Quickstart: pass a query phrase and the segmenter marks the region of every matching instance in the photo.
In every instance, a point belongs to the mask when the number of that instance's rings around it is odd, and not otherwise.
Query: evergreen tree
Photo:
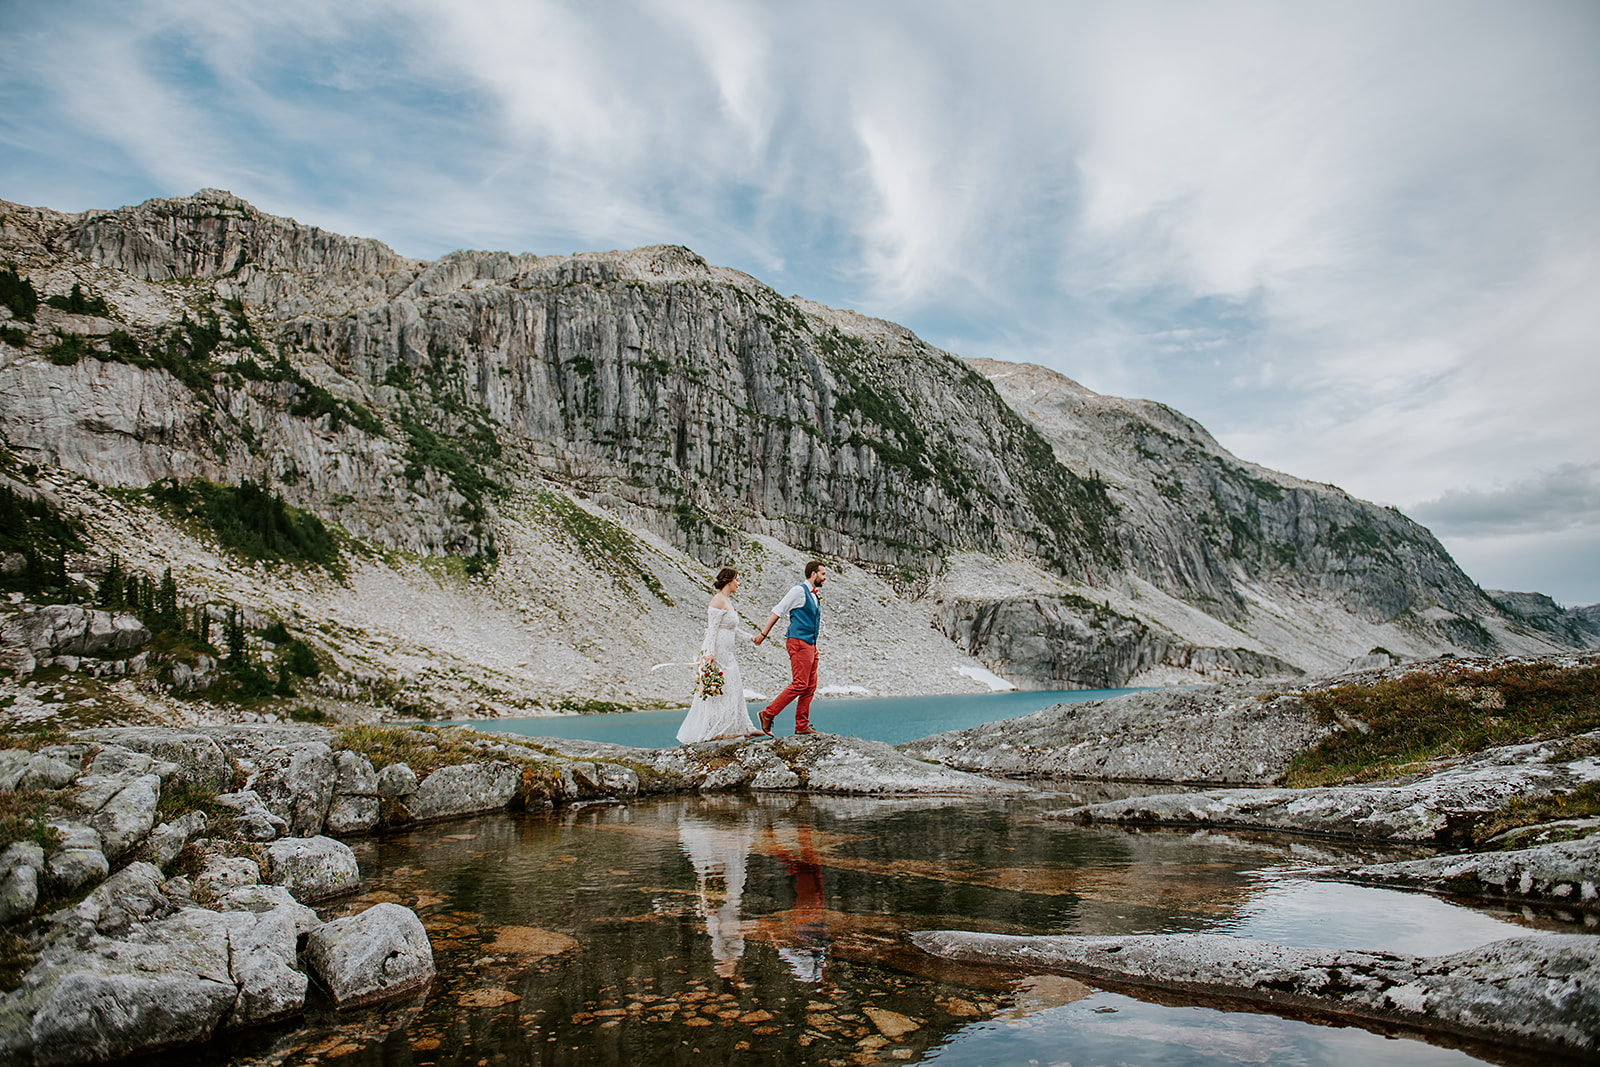
[[[160,621],[163,629],[176,628],[180,618],[176,583],[173,577],[171,568],[169,565],[165,570],[162,578],[156,606],[156,614]]]
[[[246,664],[246,634],[239,608],[235,606],[231,608],[225,631],[225,641],[228,649],[227,664],[231,667],[238,668]]]
[[[98,587],[98,603],[103,608],[109,609],[121,606],[124,574],[120,559],[117,555],[113,553],[109,566]]]

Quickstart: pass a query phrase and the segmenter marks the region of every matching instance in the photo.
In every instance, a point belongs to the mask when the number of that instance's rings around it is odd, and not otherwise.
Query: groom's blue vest
[[[788,638],[796,638],[813,645],[817,643],[820,626],[820,604],[810,587],[809,583],[802,583],[805,595],[804,604],[790,610],[786,634]]]

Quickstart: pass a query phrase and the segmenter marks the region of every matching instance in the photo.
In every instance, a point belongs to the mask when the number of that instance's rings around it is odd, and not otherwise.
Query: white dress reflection
[[[695,868],[698,882],[697,912],[705,921],[717,974],[731,979],[744,952],[745,924],[741,918],[740,909],[746,878],[747,861],[756,836],[756,826],[749,820],[713,820],[686,813],[679,820],[680,845]]]
[[[716,810],[708,797],[699,812],[685,811],[678,819],[680,846],[695,868],[698,884],[695,912],[704,921],[717,974],[726,979],[734,978],[749,935],[771,943],[794,977],[807,984],[823,981],[829,941],[822,867],[808,818],[795,819],[756,807],[733,806]],[[786,868],[793,881],[794,905],[755,920],[743,919],[741,909],[750,854],[757,849]]]

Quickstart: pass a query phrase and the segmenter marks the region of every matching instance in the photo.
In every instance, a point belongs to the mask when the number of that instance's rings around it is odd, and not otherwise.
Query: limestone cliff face
[[[731,557],[749,534],[878,569],[909,595],[927,595],[930,620],[964,649],[1025,684],[1117,685],[1158,665],[1196,674],[1273,673],[1343,660],[1370,647],[1375,628],[1397,628],[1417,649],[1545,648],[1556,642],[1483,596],[1425,530],[1396,513],[1232,458],[1193,421],[1159,405],[1102,397],[1040,368],[962,361],[893,324],[791,298],[675,246],[557,258],[463,250],[431,263],[408,259],[376,241],[345,237],[265,214],[228,194],[208,190],[191,197],[75,216],[0,202],[0,253],[45,297],[79,285],[105,307],[75,311],[41,306],[32,324],[11,319],[0,355],[0,429],[14,454],[116,486],[139,487],[160,479],[267,480],[290,500],[385,548],[494,557],[500,515],[542,480],[564,486],[708,564]],[[954,554],[1025,563],[1045,578],[1028,598],[945,593],[940,562]],[[1325,641],[1309,623],[1290,640],[1296,601],[1356,620]],[[1108,630],[1065,598],[1103,592]]]
[[[1547,639],[1570,648],[1574,635],[1534,624],[1505,610],[1472,582],[1428,531],[1396,510],[1357,500],[1335,487],[1298,479],[1236,458],[1220,446],[1198,423],[1158,403],[1101,396],[1054,372],[1034,366],[972,360],[1014,408],[1033,422],[1069,469],[1097,471],[1116,506],[1126,569],[1160,590],[1234,626],[1248,636],[1262,637],[1266,619],[1297,603],[1331,604],[1375,626],[1394,626],[1444,647],[1483,652],[1509,647],[1534,651]],[[1309,667],[1317,665],[1291,653],[1289,658]]]
[[[951,598],[939,602],[938,626],[962,649],[986,662],[1006,665],[1012,677],[1026,680],[1023,688],[1060,690],[1122,688],[1131,679],[1157,668],[1172,668],[1202,677],[1294,677],[1304,671],[1270,654],[1245,648],[1198,647],[1163,629],[1080,597],[1041,594],[978,600]]]
[[[121,483],[230,472],[266,475],[292,487],[303,503],[350,511],[336,501],[381,499],[429,512],[438,492],[407,493],[430,454],[438,471],[461,473],[461,459],[497,485],[519,464],[590,486],[708,559],[726,552],[732,527],[770,534],[806,550],[911,568],[947,547],[997,546],[1038,555],[1083,578],[1110,572],[1117,559],[1110,503],[1099,485],[1049,461],[1048,445],[970,368],[897,327],[786,299],[745,275],[710,267],[686,249],[668,247],[567,259],[460,251],[430,265],[405,260],[378,243],[341,238],[261,214],[231,196],[208,191],[191,198],[81,216],[38,217],[32,251],[47,262],[69,256],[142,283],[214,282],[177,311],[202,316],[208,294],[241,301],[247,326],[333,395],[392,420],[357,439],[339,433],[340,419],[307,429],[262,409],[291,409],[305,390],[236,373],[225,359],[206,369],[212,381],[188,399],[158,371],[33,363],[16,371],[19,394],[72,400],[16,411],[15,424],[49,423],[38,457],[99,477]],[[336,515],[363,533],[435,550],[453,547],[447,514],[408,537],[352,513]],[[484,488],[451,481],[481,539]],[[412,455],[403,478],[396,452]],[[142,340],[162,344],[159,326]]]

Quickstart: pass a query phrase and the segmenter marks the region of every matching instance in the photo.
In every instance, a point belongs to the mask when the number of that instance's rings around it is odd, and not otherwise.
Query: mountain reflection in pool
[[[1212,931],[1375,949],[1398,941],[1443,953],[1528,931],[1500,914],[1456,907],[1432,898],[1300,880],[1295,871],[1327,863],[1398,858],[1408,853],[1279,837],[1091,828],[1038,819],[1063,800],[879,799],[767,795],[668,798],[454,822],[355,843],[365,892],[324,911],[331,918],[387,899],[415,908],[430,932],[439,974],[423,999],[386,1009],[340,1013],[316,1008],[291,1024],[228,1039],[192,1057],[202,1063],[264,1064],[843,1064],[876,1063],[1004,1064],[1449,1063],[1477,1062],[1467,1051],[1269,1016],[1144,1002],[1055,976],[1017,976],[969,968],[923,954],[904,939],[909,930],[948,928],[1035,934]]]

